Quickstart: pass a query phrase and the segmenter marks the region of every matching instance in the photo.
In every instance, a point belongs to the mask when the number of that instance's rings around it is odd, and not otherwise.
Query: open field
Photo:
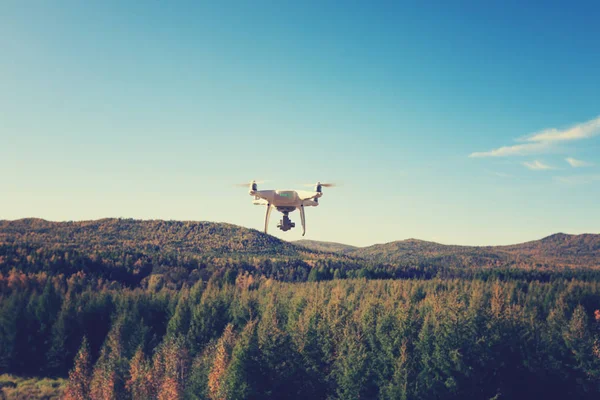
[[[0,376],[0,398],[8,400],[56,400],[61,398],[66,382],[64,379],[37,378],[25,378],[4,374]]]

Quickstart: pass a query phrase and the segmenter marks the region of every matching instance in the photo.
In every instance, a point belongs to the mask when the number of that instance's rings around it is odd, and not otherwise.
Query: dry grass
[[[64,379],[36,378],[26,378],[5,374],[0,376],[0,400],[22,400],[38,399],[49,400],[60,399],[66,382]]]

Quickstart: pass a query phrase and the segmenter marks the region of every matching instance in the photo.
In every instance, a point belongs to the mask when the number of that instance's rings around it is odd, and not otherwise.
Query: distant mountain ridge
[[[600,268],[600,234],[573,235],[558,233],[539,240],[507,246],[470,246],[448,245],[414,239],[410,239],[363,247],[357,247],[339,243],[308,240],[288,242],[256,230],[225,223],[185,221],[142,220],[109,218],[92,221],[54,222],[32,218],[11,221],[0,220],[0,246],[22,246],[51,250],[74,250],[85,254],[127,251],[131,253],[153,254],[200,255],[227,257],[243,256],[282,257],[356,260],[362,262],[419,267],[431,266],[460,268],[467,267],[587,267]]]
[[[415,239],[410,239],[354,248],[340,244],[329,247],[333,252],[337,247],[345,255],[361,258],[380,263],[401,264],[444,264],[457,267],[468,266],[492,266],[511,265],[520,266],[524,264],[533,265],[554,265],[578,267],[600,267],[600,234],[589,234],[573,235],[558,233],[542,239],[519,244],[504,246],[473,246],[447,245]],[[301,245],[310,249],[321,251],[328,248],[327,242],[309,241],[302,241]]]
[[[600,234],[584,234],[574,235],[562,233],[557,233],[536,241],[532,241],[520,244],[505,246],[498,246],[498,248],[514,254],[519,254],[554,263],[560,262],[567,264],[572,263],[576,265],[589,265],[600,266]]]

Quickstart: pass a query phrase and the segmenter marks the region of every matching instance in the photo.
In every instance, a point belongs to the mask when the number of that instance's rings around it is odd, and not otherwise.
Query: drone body
[[[298,209],[300,212],[302,226],[303,236],[305,235],[306,229],[305,207],[314,207],[319,205],[318,199],[323,196],[322,187],[330,187],[334,184],[324,184],[318,183],[314,185],[314,191],[280,190],[258,190],[256,181],[251,181],[250,186],[249,195],[254,196],[254,204],[267,206],[264,231],[267,233],[270,216],[271,212],[274,208],[283,214],[283,218],[279,222],[278,227],[283,231],[287,231],[295,227],[295,223],[290,220],[288,214]]]

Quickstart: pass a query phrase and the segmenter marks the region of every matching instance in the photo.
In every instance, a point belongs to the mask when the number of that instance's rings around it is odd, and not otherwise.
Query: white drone
[[[323,196],[322,187],[332,187],[336,185],[329,183],[323,183],[317,182],[314,186],[314,191],[280,190],[257,190],[257,182],[253,180],[249,184],[249,195],[254,196],[253,204],[258,205],[267,205],[265,220],[264,232],[267,233],[269,220],[272,209],[276,208],[279,212],[283,213],[283,217],[280,221],[277,227],[283,231],[287,231],[295,227],[295,223],[289,219],[288,214],[298,209],[300,212],[302,227],[302,235],[304,236],[306,231],[305,212],[304,208],[310,206],[319,206],[318,199]]]

